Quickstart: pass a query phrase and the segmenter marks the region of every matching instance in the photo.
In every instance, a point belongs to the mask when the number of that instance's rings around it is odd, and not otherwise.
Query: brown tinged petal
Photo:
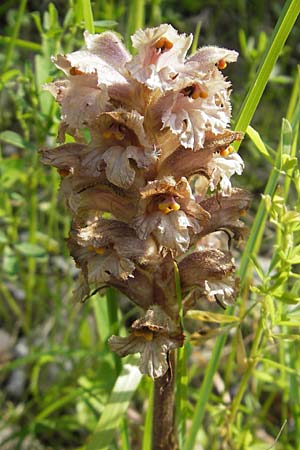
[[[76,241],[80,246],[87,247],[101,248],[110,246],[114,248],[121,257],[130,259],[141,264],[151,263],[154,264],[158,261],[159,256],[157,246],[154,240],[150,236],[147,240],[143,241],[138,238],[134,230],[124,223],[119,221],[99,218],[98,220],[85,227],[79,227],[74,223],[69,236]]]
[[[149,147],[150,144],[145,133],[144,126],[144,117],[135,110],[129,111],[122,108],[117,109],[117,110],[101,114],[97,120],[95,127],[92,131],[95,135],[95,140],[98,134],[102,134],[108,131],[112,130],[112,134],[114,133],[114,129],[111,127],[117,126],[120,133],[123,134],[122,141],[123,143],[123,140],[127,141],[127,145],[132,145],[145,147]]]
[[[69,143],[60,146],[53,149],[40,149],[41,161],[43,164],[53,166],[60,170],[65,171],[70,173],[74,173],[74,171],[80,167],[80,158],[82,153],[87,146],[83,144],[73,143]]]
[[[93,284],[97,286],[109,281],[111,276],[124,280],[131,276],[135,268],[134,263],[130,260],[119,255],[113,248],[107,247],[98,248],[96,247],[81,247],[73,238],[69,238],[67,242],[70,252],[75,261],[77,266],[81,268],[88,284]]]
[[[81,50],[70,53],[64,56],[60,55],[51,59],[56,66],[62,70],[68,75],[75,77],[91,75],[96,77],[98,85],[102,85],[109,86],[115,82],[122,83],[128,82],[125,77],[126,71],[124,68],[125,63],[131,58],[117,36],[110,32],[100,34],[92,35],[86,31],[84,34],[87,50]],[[113,46],[115,47],[117,54],[121,54],[123,49],[123,56],[119,62],[111,52]],[[106,51],[110,45],[110,52]],[[110,39],[110,44],[107,43]],[[102,47],[104,51],[102,54]]]
[[[170,85],[173,77],[177,74],[179,69],[183,66],[184,59],[192,40],[192,36],[180,35],[171,25],[163,24],[158,27],[144,30],[139,29],[132,37],[133,46],[138,49],[138,53],[127,65],[132,77],[140,82],[145,84],[151,89],[170,89]]]
[[[168,354],[170,350],[177,348],[183,345],[183,336],[181,330],[161,308],[157,305],[152,305],[147,311],[145,316],[135,321],[132,326],[132,334],[127,337],[122,337],[112,336],[109,340],[109,344],[110,348],[121,356],[125,356],[129,354],[140,353],[141,357],[139,366],[142,373],[150,376],[154,379],[163,376],[169,368],[168,359]]]
[[[84,302],[88,297],[90,294],[90,290],[88,282],[86,276],[82,273],[81,272],[76,282],[75,288],[73,291],[73,298],[74,302],[78,303],[79,302]]]
[[[148,264],[144,266],[137,265],[133,278],[129,278],[125,281],[121,281],[116,279],[111,279],[110,283],[122,292],[135,303],[146,310],[153,304],[157,304],[173,321],[177,322],[178,318],[178,307],[175,287],[174,266],[174,261],[169,251],[155,264]]]
[[[133,225],[140,239],[146,239],[151,233],[160,245],[161,250],[166,249],[172,250],[174,254],[179,254],[185,252],[188,248],[190,240],[188,228],[193,228],[195,232],[199,232],[201,228],[201,222],[209,219],[210,215],[201,206],[196,203],[187,180],[183,177],[177,181],[172,176],[148,182],[146,186],[140,190],[142,199],[139,205],[139,209],[138,213],[134,219]]]
[[[237,282],[233,275],[235,267],[231,253],[211,249],[192,253],[184,258],[178,264],[182,290],[185,294],[195,290],[200,296],[206,296],[209,301],[216,301],[223,305],[230,304],[234,301],[236,294],[236,288]]]
[[[147,169],[156,162],[157,158],[156,152],[152,150],[148,151],[138,147],[133,146],[129,146],[126,148],[119,146],[112,146],[103,155],[103,159],[106,164],[105,172],[108,179],[112,184],[124,189],[128,189],[133,183],[135,179],[137,169]]]
[[[103,184],[84,189],[73,196],[73,203],[76,207],[74,212],[79,216],[84,216],[85,213],[90,210],[105,213],[103,212],[108,212],[116,219],[127,223],[132,220],[136,213],[136,200],[120,190],[118,190],[112,186],[108,186]]]
[[[232,256],[230,252],[223,252],[219,250],[211,249],[198,252],[195,252],[183,258],[179,263],[179,268],[181,284],[183,289],[189,288],[199,284],[208,279],[220,279],[232,272],[235,268]]]
[[[227,229],[233,232],[233,236],[236,241],[243,240],[247,232],[247,228],[245,227],[244,223],[239,220],[240,216],[243,216],[249,207],[253,196],[248,192],[241,189],[236,188],[231,191],[231,196],[215,195],[205,200],[200,202],[201,206],[211,214],[211,220],[205,223],[201,231],[196,238],[199,238],[218,230],[225,230]]]
[[[203,149],[196,152],[191,149],[187,149],[183,147],[179,147],[167,158],[161,162],[161,158],[159,161],[158,172],[158,177],[173,175],[176,179],[183,176],[188,177],[198,173],[204,173],[208,178],[208,164],[212,157],[213,153],[218,152],[229,146],[233,142],[237,140],[241,140],[243,136],[243,133],[227,130],[223,133],[218,135],[214,135],[211,133],[206,133],[206,136]]]
[[[93,35],[86,31],[85,31],[84,35],[87,48],[91,53],[97,55],[101,58],[107,63],[118,69],[124,66],[127,62],[131,60],[131,54],[127,50],[123,44],[120,38],[114,33],[109,31],[99,34]]]

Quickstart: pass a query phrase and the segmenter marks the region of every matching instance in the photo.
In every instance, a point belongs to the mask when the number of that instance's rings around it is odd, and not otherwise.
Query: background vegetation
[[[73,304],[72,291],[76,270],[64,242],[69,226],[69,217],[57,198],[59,177],[55,170],[43,167],[36,152],[40,146],[54,146],[59,118],[59,110],[49,94],[41,86],[59,75],[50,59],[51,55],[69,52],[82,46],[84,28],[100,32],[110,28],[123,35],[129,47],[130,35],[140,26],[154,26],[164,22],[170,23],[181,32],[195,33],[194,47],[211,44],[237,49],[241,53],[238,63],[230,66],[226,73],[233,83],[233,126],[248,132],[239,150],[246,164],[244,175],[233,181],[254,193],[252,210],[245,219],[252,229],[242,258],[237,252],[242,291],[235,308],[225,313],[216,306],[203,303],[203,310],[186,318],[186,347],[187,371],[183,370],[178,387],[178,421],[180,441],[184,450],[201,449],[266,450],[274,445],[277,450],[300,450],[300,271],[300,188],[298,138],[300,108],[298,63],[300,54],[300,36],[299,21],[294,23],[300,8],[296,1],[280,1],[210,0],[94,1],[48,1],[4,0],[0,7],[1,36],[0,113],[1,132],[0,177],[0,274],[0,448],[8,450],[73,449],[151,450],[151,380],[139,376],[134,359],[121,360],[107,350],[107,338],[114,333],[124,333],[138,312],[126,299],[109,290],[104,298],[97,296],[83,305]],[[278,19],[282,25],[273,32]]]

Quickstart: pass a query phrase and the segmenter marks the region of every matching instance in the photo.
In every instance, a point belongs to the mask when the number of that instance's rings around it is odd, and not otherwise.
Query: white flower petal
[[[214,46],[206,46],[208,47],[203,47],[197,50],[194,55],[191,56],[187,62],[187,66],[191,62],[196,62],[199,64],[199,68],[204,71],[210,70],[214,68],[217,63],[222,60],[227,63],[237,62],[236,61],[238,57],[238,53],[236,51],[225,49],[227,48],[222,48]]]
[[[133,46],[138,49],[138,54],[127,65],[127,67],[133,77],[140,82],[145,84],[151,89],[159,88],[162,89],[171,89],[172,79],[183,66],[184,59],[188,49],[192,41],[192,36],[181,35],[170,25],[164,24],[156,28],[149,28],[145,30],[138,30],[132,37]],[[165,39],[170,44],[170,48],[165,49],[162,51],[154,45],[161,39]]]
[[[221,74],[215,77],[205,81],[205,89],[207,97],[194,99],[180,91],[176,93],[169,94],[168,97],[173,96],[173,103],[168,100],[169,108],[164,111],[161,118],[163,124],[162,129],[169,127],[174,134],[179,135],[180,143],[185,147],[197,150],[203,147],[205,139],[205,134],[208,130],[214,134],[221,134],[226,128],[230,121],[231,110],[228,91],[229,83],[225,81]],[[186,88],[190,85],[186,83]]]
[[[230,153],[227,157],[223,157],[217,154],[214,154],[212,160],[208,163],[208,168],[212,171],[209,185],[211,190],[214,190],[220,182],[220,187],[224,195],[230,195],[231,191],[231,186],[230,179],[232,175],[236,174],[241,175],[244,167],[243,159],[236,153]]]
[[[231,305],[236,293],[235,286],[235,281],[233,276],[228,276],[226,280],[204,281],[204,294],[207,296],[208,300],[214,302],[217,297],[221,304],[227,304]]]
[[[90,76],[82,76],[78,75],[69,80],[61,80],[45,85],[45,89],[51,92],[59,103],[61,104],[61,117],[63,121],[73,128],[78,129],[83,127],[95,121],[96,117],[102,112],[106,110],[109,104],[107,91],[98,87],[96,79]]]
[[[87,48],[91,53],[97,55],[107,63],[115,68],[119,68],[125,65],[131,58],[131,56],[124,46],[122,42],[117,35],[111,32],[105,32],[100,34],[96,34],[92,35],[88,31],[84,31],[84,36]]]

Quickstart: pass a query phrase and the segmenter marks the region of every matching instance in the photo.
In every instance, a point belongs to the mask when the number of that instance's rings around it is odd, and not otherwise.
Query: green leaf
[[[284,154],[283,153],[282,160],[282,169],[283,171],[287,171],[292,170],[297,167],[297,163],[298,161],[296,157],[291,157],[290,155]]]
[[[3,230],[0,230],[0,244],[4,244],[8,243],[8,239],[6,235]]]
[[[9,80],[19,75],[20,73],[20,71],[16,69],[11,69],[0,75],[0,83],[2,83],[4,84],[9,82]]]
[[[81,7],[83,12],[84,22],[85,27],[89,32],[93,34],[95,31],[94,26],[93,15],[92,6],[90,0],[81,0]]]
[[[18,263],[17,258],[14,251],[8,246],[5,246],[3,253],[3,259],[2,266],[3,270],[7,275],[12,276],[16,275],[18,272]]]
[[[287,259],[287,262],[292,265],[295,264],[300,264],[300,245],[297,245],[297,246],[293,248],[291,256]]]
[[[281,140],[282,154],[286,154],[289,155],[291,151],[292,144],[293,138],[293,132],[292,127],[290,123],[287,119],[283,118],[282,122],[281,135]]]
[[[226,315],[224,314],[210,312],[206,311],[190,310],[186,313],[186,318],[192,319],[203,322],[221,323],[236,323],[240,321],[239,317]]]
[[[249,125],[247,128],[246,132],[249,137],[252,141],[261,154],[268,158],[270,158],[270,155],[266,147],[259,134],[254,128]]]
[[[95,21],[94,22],[94,26],[100,28],[111,28],[119,24],[118,23],[118,22],[114,20],[97,20]]]
[[[111,394],[93,434],[87,443],[86,450],[108,450],[112,448],[111,444],[120,425],[122,419],[127,409],[131,398],[138,386],[142,377],[142,376],[138,368],[134,363],[134,359],[130,358],[124,366],[120,375],[117,379]]]
[[[1,132],[0,135],[0,141],[10,144],[18,148],[33,150],[35,149],[33,145],[26,141],[22,136],[17,133],[13,131],[7,130],[8,131]]]
[[[24,160],[17,158],[12,157],[10,158],[4,159],[0,161],[1,177],[1,184],[3,188],[8,188],[12,187],[15,182],[19,181],[24,182],[27,180],[27,176],[24,165]]]
[[[15,249],[22,254],[29,257],[42,257],[46,255],[46,253],[45,249],[38,245],[27,242],[22,242],[24,243],[17,244],[15,245]]]
[[[15,46],[16,46],[23,49],[27,49],[33,51],[41,51],[41,45],[37,43],[20,39],[15,39],[15,40],[10,36],[4,36],[0,35],[0,43],[7,44],[8,44],[13,41]]]

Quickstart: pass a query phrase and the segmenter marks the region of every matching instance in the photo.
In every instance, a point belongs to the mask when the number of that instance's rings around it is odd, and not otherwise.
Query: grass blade
[[[95,33],[94,23],[93,16],[92,8],[90,0],[81,0],[81,6],[83,14],[84,19],[85,29],[89,31],[91,34]]]
[[[254,79],[246,97],[241,107],[238,119],[236,123],[235,129],[241,131],[245,132],[251,121],[263,93],[273,68],[289,35],[300,12],[300,4],[299,0],[288,0],[285,5],[271,37],[270,41],[258,70],[257,75]],[[235,145],[237,149],[241,143],[237,143]]]
[[[145,421],[143,433],[143,435],[142,450],[151,450],[152,446],[152,433],[153,411],[153,403],[154,387],[154,383],[152,379],[149,379],[148,382],[149,383],[148,406]]]
[[[28,0],[21,0],[13,31],[10,42],[9,42],[7,51],[5,57],[4,63],[2,68],[2,72],[4,73],[10,65],[11,59],[12,59],[14,46],[16,45],[16,41],[18,36],[21,25],[22,18],[24,15],[26,9],[27,1]]]
[[[142,377],[142,375],[136,365],[134,365],[134,358],[127,360],[120,375],[117,379],[111,394],[93,434],[87,444],[86,450],[98,450],[111,449],[110,445],[112,442],[128,407],[131,398],[138,386]]]

